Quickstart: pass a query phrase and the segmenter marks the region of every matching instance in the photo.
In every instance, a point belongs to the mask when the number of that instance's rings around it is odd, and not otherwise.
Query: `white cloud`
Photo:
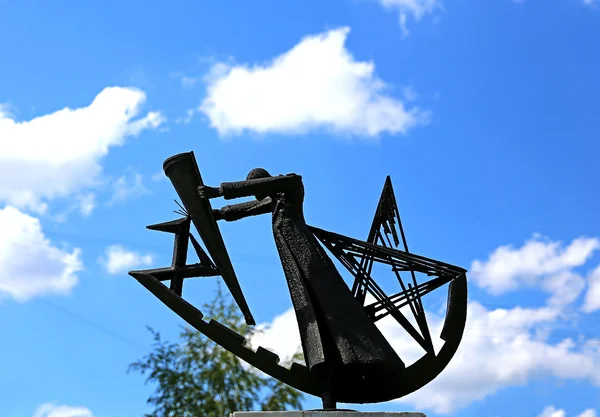
[[[167,179],[167,178],[163,170],[161,170],[152,175],[152,177],[151,177],[153,181],[162,181]]]
[[[33,417],[93,417],[93,413],[88,409],[84,407],[75,407],[63,405],[56,405],[52,403],[47,403],[39,406],[33,415]]]
[[[181,79],[182,87],[186,88],[190,88],[196,85],[197,82],[199,81],[198,78],[191,77],[187,76],[182,76]]]
[[[566,411],[562,409],[557,409],[553,406],[548,406],[540,413],[538,417],[565,417],[566,415]]]
[[[576,275],[571,269],[584,265],[600,246],[600,240],[596,238],[581,237],[573,240],[567,247],[563,247],[562,242],[545,239],[536,234],[532,239],[528,240],[521,248],[516,249],[509,245],[500,247],[490,254],[488,260],[484,262],[475,259],[471,266],[470,277],[475,283],[496,295],[515,290],[525,285],[530,286],[542,285],[544,289],[559,296],[564,296],[570,299],[578,294],[583,288],[582,278]],[[563,289],[578,293],[576,294],[558,294]]]
[[[196,108],[192,108],[187,110],[185,116],[175,119],[175,123],[180,124],[189,124],[192,120],[195,114],[196,114]]]
[[[403,13],[408,13],[412,14],[414,18],[418,20],[427,14],[434,12],[436,8],[441,7],[441,2],[438,0],[379,0],[379,3],[386,8],[393,8],[398,10]]]
[[[558,409],[554,406],[548,406],[540,413],[538,417],[566,417],[567,413],[564,409]],[[593,408],[588,408],[578,415],[577,417],[596,417],[596,412]]]
[[[412,87],[408,86],[403,89],[403,95],[406,101],[409,102],[415,101],[419,96],[413,89]]]
[[[256,326],[256,332],[249,341],[252,348],[256,350],[260,346],[278,353],[282,362],[289,361],[300,349],[300,335],[298,329],[295,313],[293,307],[282,314],[277,316],[269,323],[262,323]]]
[[[131,198],[138,197],[147,193],[149,191],[144,187],[142,175],[134,171],[128,176],[124,175],[120,177],[112,183],[112,190],[113,194],[111,199],[108,204],[113,204],[124,201]]]
[[[105,256],[99,259],[99,261],[105,268],[108,273],[113,275],[123,273],[134,268],[151,265],[153,260],[152,255],[148,254],[143,255],[139,253],[127,250],[122,245],[111,245],[106,249]]]
[[[180,81],[181,85],[184,89],[190,89],[197,85],[200,80],[201,82],[201,78],[189,76],[181,72],[174,72],[169,75],[171,77],[169,78],[174,78]]]
[[[146,97],[143,91],[131,88],[111,87],[100,92],[89,106],[73,109],[67,108],[27,121],[17,121],[7,112],[0,112],[0,145],[2,149],[0,156],[0,200],[19,208],[41,213],[47,211],[47,201],[67,196],[96,185],[101,170],[100,161],[108,152],[111,147],[122,145],[127,137],[134,136],[145,130],[158,128],[165,121],[159,112],[151,112],[138,118]]]
[[[584,5],[588,6],[592,6],[596,4],[596,0],[584,0],[582,1]]]
[[[75,195],[71,198],[71,203],[64,210],[54,214],[50,216],[55,222],[62,223],[66,222],[69,216],[74,212],[78,211],[82,216],[87,217],[92,213],[96,206],[96,195],[92,192],[87,192],[83,193],[79,193]]]
[[[468,312],[468,321],[464,337],[459,350],[444,372],[429,385],[401,400],[401,402],[447,414],[480,400],[504,388],[517,385],[524,385],[532,379],[539,377],[554,377],[563,379],[586,380],[600,386],[600,340],[585,340],[576,342],[568,338],[552,344],[547,339],[548,332],[544,331],[555,324],[561,311],[545,307],[534,309],[519,308],[488,310],[479,303],[470,302]],[[441,322],[438,317],[437,324],[432,327],[439,332]],[[435,316],[430,313],[432,323]]]
[[[437,0],[378,0],[379,4],[388,10],[392,10],[399,13],[399,20],[403,33],[406,37],[409,33],[407,26],[407,18],[410,14],[415,20],[419,21],[426,15],[434,13],[438,9],[442,9],[441,1]]]
[[[403,102],[385,94],[387,89],[385,83],[374,75],[375,65],[371,62],[356,61],[344,46],[350,28],[340,28],[317,35],[305,37],[289,51],[277,57],[266,65],[245,65],[233,66],[222,63],[215,64],[205,79],[207,83],[207,96],[199,108],[208,118],[211,126],[222,135],[238,134],[245,130],[261,133],[295,134],[318,128],[325,128],[337,133],[353,134],[373,137],[385,132],[393,134],[404,133],[410,128],[428,121],[428,114],[415,107],[407,109]]]
[[[397,401],[420,409],[424,409],[443,414],[451,413],[509,386],[521,385],[538,376],[550,376],[567,379],[588,380],[600,386],[600,340],[590,340],[577,343],[570,339],[565,339],[557,343],[549,343],[541,329],[554,323],[560,314],[559,310],[546,307],[535,309],[520,308],[488,310],[478,302],[470,302],[468,309],[468,321],[464,337],[458,352],[448,366],[437,379],[420,390]],[[300,346],[300,339],[293,310],[290,309],[270,323],[264,323],[260,326],[265,331],[251,340],[253,348],[260,346],[273,350],[282,358],[290,358]],[[405,361],[410,364],[424,353],[392,318],[386,318],[377,323],[382,332]],[[428,321],[431,325],[432,334],[440,334],[443,318],[432,312],[428,312]],[[442,341],[435,339],[436,348],[440,347]]]
[[[86,193],[80,195],[76,198],[79,204],[79,209],[81,213],[85,216],[89,216],[93,210],[95,206],[95,194],[91,193]]]
[[[548,300],[548,304],[558,306],[570,304],[575,301],[584,289],[586,284],[585,280],[581,276],[570,271],[564,271],[544,278],[540,285],[543,290],[551,295]]]
[[[586,281],[571,269],[583,265],[598,246],[597,239],[578,238],[564,248],[559,242],[543,241],[537,236],[519,249],[501,247],[494,251],[486,264],[475,260],[472,274],[480,285],[490,287],[499,293],[518,288],[524,284],[534,282],[538,288],[550,294],[545,306],[533,308],[514,307],[509,309],[489,309],[474,300],[468,304],[468,320],[461,346],[452,361],[439,377],[422,389],[398,401],[412,406],[442,414],[451,413],[507,387],[526,384],[534,378],[545,377],[587,381],[600,387],[600,339],[576,338],[550,339],[553,330],[566,323],[565,308],[573,303],[584,287]],[[254,337],[250,344],[255,348],[260,345],[273,350],[283,358],[289,358],[301,346],[294,311],[290,309],[270,322],[259,325],[264,332]],[[423,351],[389,315],[378,323],[379,328],[406,363],[410,364],[422,356]],[[428,311],[427,315],[433,335],[440,335],[443,320],[442,312]],[[591,300],[585,304],[590,312],[599,300],[590,288],[588,294]],[[589,278],[591,289],[600,280],[600,266]],[[436,351],[443,342],[434,337]],[[591,411],[587,410],[581,416],[589,417]],[[541,276],[546,277],[542,282],[535,281]]]
[[[591,313],[595,311],[600,310],[600,266],[598,266],[590,275],[588,279],[588,289],[586,294],[583,305],[582,310],[587,313]]]
[[[597,417],[597,413],[595,409],[590,408],[588,409],[587,409],[577,416],[580,417]]]
[[[14,117],[13,110],[12,112],[12,107],[13,106],[8,103],[0,103],[0,118],[5,118]]]
[[[76,248],[70,252],[57,248],[44,236],[39,220],[26,214],[11,206],[0,209],[0,230],[2,230],[2,239],[0,239],[0,296],[9,296],[18,301],[25,301],[35,297],[51,293],[62,294],[68,293],[78,282],[77,272],[82,271],[81,250]]]

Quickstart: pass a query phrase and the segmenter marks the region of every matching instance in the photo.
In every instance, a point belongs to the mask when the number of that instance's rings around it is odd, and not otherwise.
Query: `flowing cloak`
[[[402,371],[405,365],[352,294],[335,266],[306,224],[303,211],[304,189],[301,176],[294,174],[289,175],[222,183],[223,197],[227,199],[257,195],[260,200],[223,207],[220,211],[224,220],[231,221],[244,217],[271,212],[274,240],[280,256],[298,323],[306,365],[312,372],[334,374],[340,377],[357,376],[370,379]]]

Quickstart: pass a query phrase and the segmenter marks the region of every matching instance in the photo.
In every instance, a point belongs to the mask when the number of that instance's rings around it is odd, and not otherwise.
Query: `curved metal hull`
[[[295,363],[289,369],[279,365],[279,356],[260,346],[255,352],[247,346],[245,338],[215,320],[205,321],[202,312],[171,290],[151,274],[140,271],[133,271],[129,273],[159,299],[191,326],[222,347],[263,372],[303,392],[322,397],[325,389],[325,381],[316,378],[310,374],[305,366]],[[449,283],[448,294],[448,309],[441,338],[446,342],[436,355],[427,354],[406,369],[397,380],[378,387],[370,387],[368,396],[361,396],[359,390],[337,396],[335,401],[346,403],[371,403],[387,401],[402,397],[421,388],[439,375],[448,364],[458,349],[463,334],[467,305],[467,288],[466,273]]]

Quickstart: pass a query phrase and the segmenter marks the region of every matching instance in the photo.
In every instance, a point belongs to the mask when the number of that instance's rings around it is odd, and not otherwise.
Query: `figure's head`
[[[270,173],[266,170],[262,168],[256,168],[251,170],[248,174],[246,179],[249,180],[271,177]],[[261,200],[267,197],[268,196],[262,195],[255,195],[255,196],[257,200]]]
[[[251,170],[248,174],[246,179],[249,180],[263,178],[269,177],[271,176],[268,171],[262,168],[256,168]]]

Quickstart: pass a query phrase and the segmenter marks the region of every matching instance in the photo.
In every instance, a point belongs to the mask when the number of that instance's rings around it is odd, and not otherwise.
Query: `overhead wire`
[[[105,326],[87,318],[78,313],[73,312],[63,307],[57,305],[42,297],[36,298],[36,300],[57,311],[99,331],[104,333],[118,340],[138,349],[147,350],[148,347],[134,341],[112,330]],[[16,288],[5,283],[1,286],[8,288],[14,292],[19,292]]]
[[[80,322],[135,348],[145,350],[148,349],[141,344],[128,338],[109,328],[79,314],[57,305],[44,298],[38,298],[42,303],[55,310]],[[558,326],[553,325],[551,330],[570,335],[582,335],[591,336],[600,335],[600,329],[582,328],[576,329],[571,326],[563,325]],[[58,236],[100,241],[110,241],[114,242],[114,239],[96,236],[85,236],[60,232],[51,232],[47,234],[52,234]],[[273,261],[274,260],[280,261],[274,257],[263,256],[262,260],[254,254],[245,254],[233,251],[232,255],[237,257],[247,255],[250,259],[250,263],[265,265],[265,260]],[[145,243],[119,239],[121,243],[133,245],[144,248],[154,247],[166,248],[170,245],[149,245]],[[509,309],[511,307],[498,303],[494,303],[486,302],[484,307]],[[10,287],[7,283],[3,283],[3,287]],[[467,339],[471,337],[466,334],[462,336]],[[11,287],[14,292],[19,292],[13,287]],[[481,327],[486,326],[482,323]]]
[[[88,326],[128,345],[144,351],[148,351],[148,346],[145,346],[107,327],[81,315],[81,314],[71,311],[63,307],[59,306],[44,298],[38,298],[38,300],[47,306]],[[596,336],[600,335],[599,328],[592,331],[589,329],[575,329],[571,327],[561,326],[556,326],[556,323],[549,326],[551,332],[556,332],[565,334],[565,336]],[[469,328],[478,330],[483,329],[489,329],[488,324],[482,323],[483,324],[470,325]],[[472,339],[476,337],[466,334],[463,335],[463,339]],[[11,286],[3,284],[6,288]],[[15,291],[15,287],[10,287]],[[532,329],[523,329],[530,331]]]

